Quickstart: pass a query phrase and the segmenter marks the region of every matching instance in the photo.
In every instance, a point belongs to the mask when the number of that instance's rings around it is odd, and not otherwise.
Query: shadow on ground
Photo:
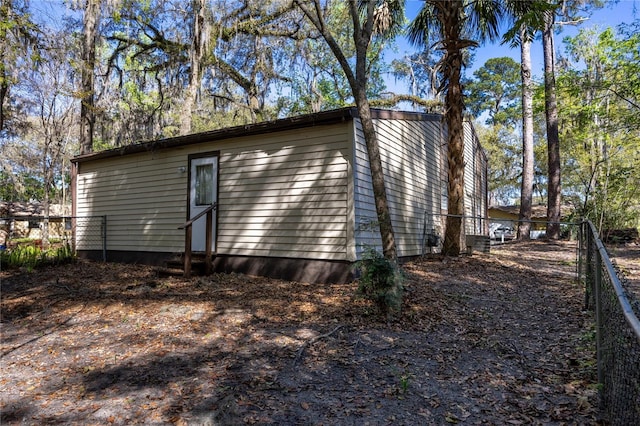
[[[591,315],[582,311],[583,293],[575,278],[575,246],[570,243],[547,244],[539,242],[492,248],[492,254],[452,258],[430,257],[407,264],[407,289],[403,312],[392,320],[380,319],[372,305],[353,296],[356,285],[315,285],[236,275],[217,275],[189,280],[156,277],[153,270],[142,266],[84,263],[32,272],[2,272],[2,395],[0,400],[3,424],[36,423],[128,424],[133,422],[191,424],[465,424],[537,424],[593,423],[597,417]]]

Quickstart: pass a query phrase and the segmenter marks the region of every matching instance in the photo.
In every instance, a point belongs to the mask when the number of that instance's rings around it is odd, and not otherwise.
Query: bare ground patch
[[[195,279],[157,278],[151,267],[80,262],[30,273],[15,271],[2,271],[2,330],[0,394],[1,424],[119,424],[142,423],[171,424],[524,424],[587,424],[596,422],[594,351],[590,313],[583,312],[583,291],[575,280],[575,246],[570,243],[531,243],[492,247],[492,254],[453,258],[430,257],[406,265],[408,280],[403,314],[389,322],[377,318],[371,305],[353,296],[356,285],[314,285],[238,275],[218,275]]]
[[[622,281],[623,286],[636,310],[637,315],[640,315],[640,244],[636,242],[622,244],[611,244],[606,247],[613,262]]]

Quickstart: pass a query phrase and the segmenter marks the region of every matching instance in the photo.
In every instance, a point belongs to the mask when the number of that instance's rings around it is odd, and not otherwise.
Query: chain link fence
[[[455,218],[460,220],[465,240],[464,244],[468,252],[490,252],[490,246],[513,242],[518,239],[518,225],[520,221],[517,217],[499,217],[495,218],[482,216],[439,214],[431,214],[427,216],[426,212],[423,230],[423,247],[441,247],[444,237],[444,231],[448,218]],[[529,239],[533,240],[546,238],[546,228],[549,222],[545,220],[523,220],[531,225]],[[560,221],[560,238],[575,241],[578,236],[579,223]]]
[[[634,311],[631,300],[633,296],[627,293],[614,268],[593,224],[588,221],[581,224],[579,236],[578,271],[586,291],[585,303],[587,308],[595,311],[596,323],[596,343],[601,411],[605,421],[613,425],[640,425],[640,326],[639,313]]]
[[[43,246],[55,247],[61,245],[69,245],[74,251],[81,250],[89,250],[101,253],[102,260],[106,262],[106,229],[107,223],[106,216],[51,216],[47,218],[40,216],[12,216],[10,217],[0,217],[0,250],[10,250],[23,245],[33,245],[43,248]],[[47,244],[42,243],[47,234]]]

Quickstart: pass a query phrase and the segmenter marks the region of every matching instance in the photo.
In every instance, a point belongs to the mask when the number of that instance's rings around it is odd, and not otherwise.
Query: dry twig
[[[317,342],[317,341],[330,336],[336,332],[343,327],[343,325],[339,325],[329,332],[315,337],[303,344],[298,351],[294,360],[294,366],[298,364],[303,355],[305,349],[309,346]]]

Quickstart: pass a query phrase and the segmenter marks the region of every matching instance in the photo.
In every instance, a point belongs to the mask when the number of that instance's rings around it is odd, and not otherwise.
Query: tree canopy
[[[464,76],[483,33],[501,37],[497,24],[510,2],[425,1],[411,32],[417,48],[403,53],[394,51],[394,43],[409,30],[401,0],[381,0],[374,2],[251,0],[123,0],[104,2],[35,2],[4,0],[0,6],[0,175],[3,200],[43,200],[47,191],[55,201],[62,201],[68,189],[69,157],[78,154],[82,143],[89,143],[94,151],[159,138],[359,104],[352,87],[361,85],[367,104],[395,108],[400,101],[420,110],[472,115],[483,121],[478,132],[490,157],[492,202],[507,203],[518,199],[522,167],[520,139],[519,63],[505,56],[491,58]],[[639,25],[637,21],[615,28],[585,28],[577,36],[563,40],[565,48],[557,66],[558,123],[564,199],[602,226],[638,225],[638,139],[640,94]],[[548,165],[542,109],[542,82],[534,78],[535,203],[547,203]],[[343,54],[342,63],[313,22],[306,18],[299,6],[314,7]],[[366,43],[358,47],[353,14],[355,9],[362,36],[369,11],[374,17]],[[465,92],[455,99],[446,97],[458,78]],[[569,11],[577,8],[579,2],[565,2]],[[461,175],[450,174],[449,183],[459,182]],[[383,38],[377,32],[390,23]],[[86,47],[93,45],[94,61]],[[90,143],[80,135],[90,133]],[[449,201],[458,199],[451,191]],[[351,78],[344,64],[354,72]],[[583,3],[587,9],[595,2]]]
[[[559,75],[559,90],[561,114],[563,118],[562,133],[565,141],[563,166],[567,171],[566,193],[576,206],[580,214],[589,218],[601,228],[632,226],[640,217],[640,112],[640,35],[630,27],[620,27],[617,32],[610,28],[601,31],[595,28],[581,30],[576,37],[566,38],[567,60],[581,66],[565,65]]]

